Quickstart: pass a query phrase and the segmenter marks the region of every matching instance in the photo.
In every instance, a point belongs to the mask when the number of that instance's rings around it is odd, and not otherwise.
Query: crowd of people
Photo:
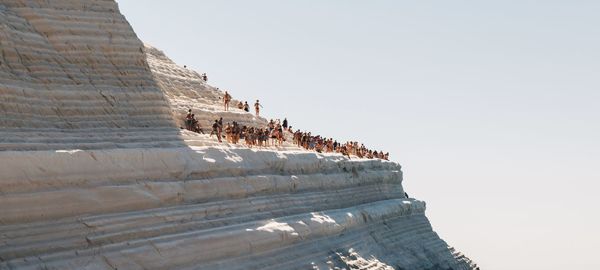
[[[236,144],[242,139],[246,145],[251,148],[255,146],[258,147],[268,147],[272,145],[275,146],[282,146],[283,142],[285,141],[285,137],[282,129],[272,129],[268,127],[265,128],[251,127],[245,125],[241,126],[235,120],[232,124],[228,123],[224,129],[226,141],[230,143]]]
[[[350,141],[343,143],[337,141],[332,138],[326,138],[319,135],[314,135],[310,132],[303,132],[299,130],[294,132],[287,119],[282,120],[270,120],[266,127],[256,127],[241,125],[235,121],[224,125],[222,117],[213,122],[210,137],[215,136],[220,143],[224,137],[228,143],[237,144],[242,140],[249,148],[257,147],[282,146],[285,141],[290,138],[296,146],[312,151],[323,153],[339,153],[348,157],[355,156],[360,158],[389,160],[389,153],[368,149],[365,145]],[[205,134],[195,116],[190,108],[185,120],[186,129],[198,133]],[[223,98],[225,111],[229,111],[229,104],[232,100],[231,96],[226,90]],[[249,112],[249,105],[247,101],[243,103],[240,101],[237,105],[238,109]],[[262,106],[258,99],[254,105],[255,109],[256,117],[259,117],[260,109]]]
[[[356,156],[360,158],[389,160],[389,153],[384,153],[383,151],[369,150],[364,144],[360,144],[357,142],[351,142],[341,143],[331,138],[325,138],[319,135],[315,136],[312,136],[311,132],[302,132],[298,129],[293,135],[294,144],[307,150],[313,150],[320,153],[338,153],[350,157],[350,155]]]

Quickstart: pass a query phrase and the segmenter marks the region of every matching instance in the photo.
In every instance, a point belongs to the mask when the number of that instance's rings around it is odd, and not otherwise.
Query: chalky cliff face
[[[0,5],[0,63],[0,150],[75,149],[113,148],[135,146],[153,147],[175,142],[177,133],[173,131],[174,124],[170,115],[168,102],[153,79],[143,51],[144,47],[113,1],[35,1],[1,0]]]
[[[424,202],[404,198],[400,165],[380,160],[350,160],[339,155],[307,152],[290,145],[256,150],[237,145],[217,144],[215,138],[179,130],[181,115],[191,106],[204,124],[218,116],[250,125],[264,125],[265,120],[240,111],[223,112],[220,105],[221,92],[203,82],[197,73],[177,66],[158,50],[142,44],[119,11],[116,2],[104,0],[84,1],[0,0],[0,269],[473,269],[472,262],[451,248],[434,233],[425,215]]]

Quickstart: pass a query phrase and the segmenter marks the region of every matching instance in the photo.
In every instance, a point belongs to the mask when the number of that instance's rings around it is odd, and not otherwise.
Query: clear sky
[[[600,269],[600,205],[598,195],[600,176],[600,1],[537,1],[527,0],[471,1],[329,0],[280,1],[118,0],[120,7],[142,40],[163,50],[178,63],[208,74],[210,83],[230,91],[235,98],[252,101],[260,97],[266,115],[275,118],[288,117],[292,126],[339,138],[358,140],[373,148],[389,151],[393,159],[403,165],[405,187],[410,195],[428,202],[427,215],[441,237],[476,261],[486,270],[553,269]]]

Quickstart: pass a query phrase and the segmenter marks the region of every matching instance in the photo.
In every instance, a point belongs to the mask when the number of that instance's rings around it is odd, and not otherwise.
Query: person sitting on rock
[[[189,109],[185,119],[185,123],[186,129],[191,131],[192,125],[192,117],[193,119],[192,109]]]
[[[244,103],[243,103],[240,101],[237,105],[238,109],[243,110],[244,110]]]
[[[249,107],[250,108],[248,103],[247,100],[244,104],[244,110],[245,112],[249,112],[250,111]]]
[[[190,130],[194,132],[204,134],[204,133],[200,125],[198,120],[195,119],[195,114],[192,114],[191,117],[192,121],[191,122],[191,128]]]

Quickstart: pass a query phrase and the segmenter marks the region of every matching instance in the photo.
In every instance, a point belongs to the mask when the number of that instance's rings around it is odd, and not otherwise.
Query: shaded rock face
[[[257,149],[216,143],[214,138],[178,130],[179,118],[189,108],[194,108],[201,120],[208,121],[218,116],[250,125],[263,125],[266,120],[241,111],[222,112],[220,97],[224,94],[202,81],[198,73],[178,66],[157,49],[143,45],[119,11],[115,1],[41,1],[0,1],[0,269],[430,269],[474,269],[474,263],[450,247],[434,233],[425,215],[425,202],[404,198],[401,169],[398,164],[379,160],[348,159],[339,155],[307,152],[290,145]]]
[[[176,129],[171,116],[168,101],[153,79],[143,49],[143,43],[139,40],[114,1],[65,1],[1,0],[0,8],[0,150],[73,149],[89,149],[141,145],[148,147],[175,142]]]

